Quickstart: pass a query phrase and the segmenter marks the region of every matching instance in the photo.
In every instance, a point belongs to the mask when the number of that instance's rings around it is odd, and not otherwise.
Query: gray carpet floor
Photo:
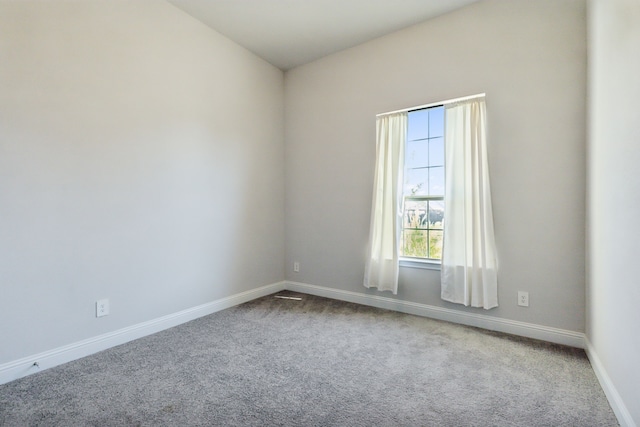
[[[585,351],[429,319],[296,293],[303,301],[296,301],[266,297],[189,322],[179,326],[0,386],[0,426],[431,426],[617,426],[617,422],[584,352]]]

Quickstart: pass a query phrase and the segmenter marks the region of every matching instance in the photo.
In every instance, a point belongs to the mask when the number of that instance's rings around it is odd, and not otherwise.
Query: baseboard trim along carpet
[[[585,349],[587,356],[612,409],[616,416],[621,427],[637,427],[631,416],[631,415],[601,362],[591,343],[588,339],[585,339]]]
[[[283,281],[258,288],[128,327],[0,365],[0,385],[7,382],[128,342],[221,310],[235,306],[269,294],[285,290],[289,290],[411,314],[527,337],[585,349],[585,334],[550,327],[464,312],[423,304],[373,295],[369,295],[292,281]]]
[[[25,376],[65,363],[93,354],[98,352],[178,325],[211,314],[285,289],[285,282],[278,282],[197,306],[158,318],[57,348],[0,365],[0,385]]]
[[[496,318],[479,314],[461,312],[445,308],[374,295],[370,295],[298,282],[284,281],[260,287],[155,319],[54,349],[0,365],[0,385],[25,376],[105,350],[110,348],[187,322],[261,297],[285,290],[293,291],[385,309],[472,326],[584,349],[614,412],[622,427],[637,427],[591,344],[582,333],[511,320]]]
[[[288,290],[381,308],[466,325],[550,342],[585,349],[585,335],[582,333],[522,322],[471,313],[462,312],[445,308],[374,295],[369,295],[303,283],[287,281],[284,286]]]
[[[12,426],[51,425],[65,426],[156,425],[179,426],[356,426],[516,426],[619,426],[616,417],[583,350],[349,302],[285,290],[242,304],[0,386],[0,425]]]

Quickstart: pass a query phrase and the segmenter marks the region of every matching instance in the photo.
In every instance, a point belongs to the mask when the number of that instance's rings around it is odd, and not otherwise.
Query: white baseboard
[[[374,295],[369,295],[303,283],[287,281],[284,286],[288,290],[320,296],[380,308],[467,325],[545,341],[580,348],[585,348],[585,337],[583,333],[555,328],[472,313],[462,312],[445,308],[395,299]]]
[[[155,319],[54,349],[0,365],[0,385],[25,376],[65,363],[69,362],[124,343],[161,331],[212,313],[244,303],[285,289],[285,282],[279,282],[237,294]]]
[[[605,369],[590,341],[585,337],[586,348],[586,352],[595,373],[619,422],[621,427],[637,427],[631,415]]]
[[[268,285],[135,325],[0,365],[0,385],[25,376],[96,353],[101,351],[178,325],[285,289],[380,308],[472,326],[585,349],[598,379],[622,427],[637,427],[591,344],[582,333],[522,322],[496,318],[478,314],[462,312],[445,308],[374,295],[369,295],[303,283],[287,281]]]

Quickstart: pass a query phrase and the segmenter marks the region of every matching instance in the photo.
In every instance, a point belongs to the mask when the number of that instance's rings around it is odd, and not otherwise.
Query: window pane
[[[429,183],[428,195],[444,195],[444,167],[434,167],[429,169],[429,178],[428,185]]]
[[[424,167],[428,166],[428,151],[430,150],[429,143],[426,139],[421,141],[411,141],[407,142],[406,146],[405,161],[405,168],[411,168]]]
[[[427,245],[428,235],[428,231],[418,230],[403,230],[403,255],[405,256],[426,258],[428,255]]]
[[[428,220],[429,228],[442,229],[443,227],[444,203],[443,201],[430,201],[428,205],[429,211]]]
[[[434,259],[442,259],[442,249],[443,231],[429,231],[429,253],[428,257]]]
[[[433,196],[440,197],[444,196],[444,184],[445,180],[444,165],[444,107],[436,107],[408,112],[408,133],[405,147],[404,182],[403,192],[405,196]],[[401,238],[401,251],[403,256],[430,259],[441,259],[443,226],[444,202],[440,200],[405,200],[403,218],[403,228]]]
[[[426,229],[428,227],[427,212],[428,201],[422,201],[406,200],[404,207],[404,213],[403,228],[422,228]]]
[[[444,107],[436,107],[428,109],[429,115],[429,137],[431,138],[444,136]]]
[[[440,137],[441,138],[431,139],[429,141],[429,166],[444,166],[444,138]]]
[[[428,110],[420,110],[412,111],[408,113],[408,131],[407,140],[410,141],[420,139],[424,139],[428,137]]]
[[[429,174],[429,168],[421,168],[417,169],[407,169],[404,181],[404,195],[427,195],[427,191],[428,189],[427,185]]]

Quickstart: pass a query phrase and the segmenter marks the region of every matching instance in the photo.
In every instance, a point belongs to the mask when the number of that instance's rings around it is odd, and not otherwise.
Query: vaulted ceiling
[[[479,0],[168,0],[174,5],[279,68],[287,70],[327,55],[359,44],[465,6]]]

